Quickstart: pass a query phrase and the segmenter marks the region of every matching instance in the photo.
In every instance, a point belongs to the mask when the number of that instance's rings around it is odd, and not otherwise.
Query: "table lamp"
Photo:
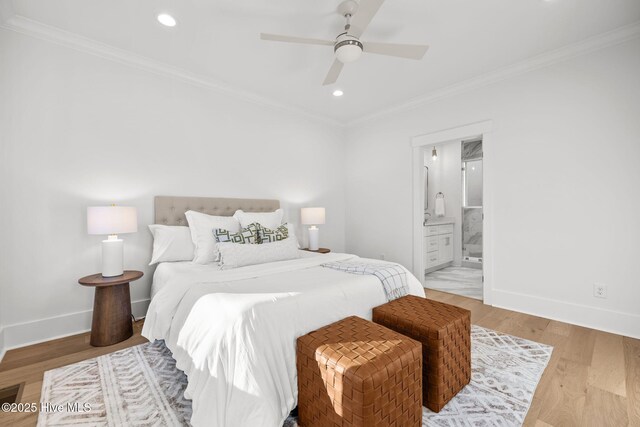
[[[308,230],[309,236],[309,250],[316,251],[319,249],[319,230],[315,225],[325,224],[325,208],[321,207],[301,208],[301,222],[305,225],[310,225]]]
[[[107,240],[102,240],[102,277],[109,277],[119,276],[123,274],[123,262],[124,258],[123,249],[123,240],[118,239],[118,234],[131,233],[137,232],[137,209],[134,207],[113,206],[87,207],[87,224],[88,234],[93,235],[108,235]]]

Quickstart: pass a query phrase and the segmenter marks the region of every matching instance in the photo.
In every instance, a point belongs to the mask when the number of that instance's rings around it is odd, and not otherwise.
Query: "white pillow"
[[[300,248],[300,244],[296,236],[295,231],[295,227],[293,224],[289,223],[287,223],[288,234],[288,238],[294,239],[296,243],[298,248]]]
[[[188,222],[192,240],[195,247],[195,255],[192,262],[199,264],[207,264],[216,261],[218,257],[217,243],[214,237],[213,230],[215,228],[228,230],[232,233],[237,233],[240,229],[240,224],[234,217],[228,216],[213,216],[194,211],[187,211],[185,214]]]
[[[283,216],[283,209],[278,209],[273,212],[245,212],[241,210],[237,210],[233,216],[235,218],[240,222],[241,227],[246,228],[249,224],[257,222],[264,227],[274,229],[282,224]]]
[[[223,270],[245,266],[300,258],[300,254],[296,240],[291,238],[288,238],[277,242],[251,245],[227,242],[219,243],[218,247],[220,254],[220,265]]]
[[[153,236],[153,252],[149,266],[161,262],[190,261],[194,259],[194,246],[189,228],[184,226],[169,226],[156,224],[148,225],[150,231]]]

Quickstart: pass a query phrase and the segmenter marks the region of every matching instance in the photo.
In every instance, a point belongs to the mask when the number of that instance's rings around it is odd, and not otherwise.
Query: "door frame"
[[[412,138],[411,143],[412,148],[413,178],[413,271],[424,286],[424,234],[423,230],[424,208],[424,190],[422,186],[424,182],[424,147],[437,145],[456,140],[464,140],[481,137],[483,141],[483,272],[484,279],[483,288],[483,299],[485,304],[492,305],[493,278],[493,178],[491,173],[493,157],[493,122],[489,120],[473,123],[416,136]]]

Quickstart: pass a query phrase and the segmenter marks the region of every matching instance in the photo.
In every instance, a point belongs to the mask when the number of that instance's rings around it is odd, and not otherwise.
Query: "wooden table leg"
[[[133,335],[129,283],[125,283],[119,285],[99,287],[95,288],[94,306],[90,344],[98,347],[111,345],[125,340]]]

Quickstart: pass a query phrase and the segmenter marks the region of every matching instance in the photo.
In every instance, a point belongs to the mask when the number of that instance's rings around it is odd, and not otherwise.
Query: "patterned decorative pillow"
[[[217,243],[226,242],[244,244],[254,244],[259,243],[259,224],[253,223],[236,233],[232,233],[228,230],[222,229],[213,229],[213,233]]]
[[[271,229],[264,227],[259,224],[254,224],[258,226],[258,243],[270,243],[274,242],[281,241],[289,237],[289,232],[286,222],[275,229]]]

